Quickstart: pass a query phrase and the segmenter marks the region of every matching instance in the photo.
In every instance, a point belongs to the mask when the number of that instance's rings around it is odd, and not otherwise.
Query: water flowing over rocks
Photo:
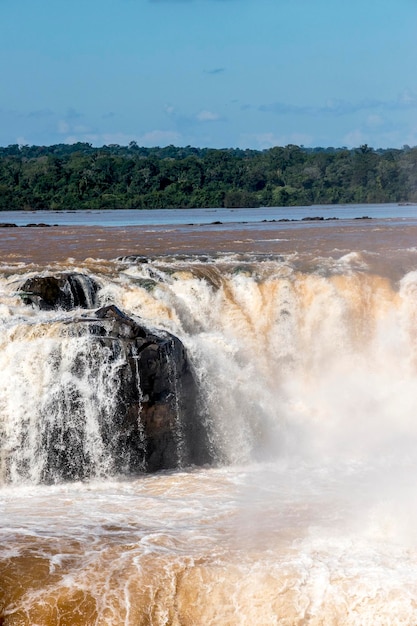
[[[50,351],[37,365],[49,381],[49,386],[31,408],[32,417],[18,422],[13,444],[0,451],[0,481],[55,482],[121,474],[131,474],[205,464],[212,460],[206,431],[199,413],[198,389],[184,346],[176,336],[161,330],[151,330],[113,305],[107,305],[95,311],[81,312],[78,317],[64,317],[58,322]],[[37,276],[26,280],[19,291],[24,302],[42,310],[85,308],[97,301],[98,283],[87,275],[70,273],[56,276]],[[41,344],[44,340],[42,336],[36,340]]]
[[[210,461],[208,442],[204,428],[198,417],[197,397],[198,391],[184,346],[178,338],[165,331],[151,332],[113,305],[96,310],[95,318],[82,319],[75,323],[88,325],[89,331],[100,345],[108,349],[115,359],[124,353],[124,359],[118,370],[118,389],[114,420],[109,433],[105,433],[104,438],[110,440],[117,471],[130,472],[166,469],[193,464],[201,465]]]
[[[61,309],[68,310],[76,308],[93,308],[96,304],[96,294],[99,287],[96,281],[89,276],[77,273],[65,273],[55,276],[37,276],[27,279],[21,287],[19,291],[25,304],[32,304],[43,310]]]

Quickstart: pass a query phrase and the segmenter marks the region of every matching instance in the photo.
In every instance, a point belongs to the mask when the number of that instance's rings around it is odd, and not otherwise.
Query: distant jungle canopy
[[[127,146],[111,145],[97,148],[88,143],[62,144],[46,147],[13,145],[0,149],[0,210],[35,209],[60,210],[70,209],[169,208],[288,206],[319,204],[417,202],[417,148],[374,150],[365,144],[356,149],[336,148],[307,148],[291,145],[264,150],[218,149],[185,147],[143,148],[132,142]]]

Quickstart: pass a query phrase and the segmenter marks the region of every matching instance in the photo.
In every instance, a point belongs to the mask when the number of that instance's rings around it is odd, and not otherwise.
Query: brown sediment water
[[[242,253],[251,253],[269,255],[287,255],[296,254],[298,266],[307,269],[314,267],[318,259],[326,257],[337,258],[352,252],[358,252],[365,257],[370,270],[396,280],[414,268],[417,255],[417,225],[381,220],[349,220],[342,223],[329,222],[277,224],[233,225],[197,227],[191,226],[151,226],[105,227],[86,226],[0,229],[0,264],[46,265],[65,262],[75,263],[95,259],[109,260],[128,255],[149,256]]]
[[[0,261],[10,260],[43,263],[66,260],[69,256],[81,261],[89,257],[109,259],[128,254],[148,254],[183,253],[248,252],[289,253],[293,251],[328,254],[334,249],[380,251],[414,247],[417,241],[417,225],[403,224],[397,222],[390,224],[389,220],[351,221],[340,223],[311,223],[307,226],[300,223],[281,225],[274,224],[226,227],[222,228],[183,226],[137,226],[115,227],[77,226],[70,227],[58,226],[43,228],[26,228],[0,229],[1,238]]]
[[[412,268],[416,257],[417,237],[417,224],[391,223],[387,220],[350,220],[339,224],[334,222],[276,224],[225,227],[161,226],[96,227],[90,226],[0,229],[0,263],[48,264],[69,259],[79,262],[89,259],[111,260],[117,257],[131,255],[154,256],[170,254],[183,254],[254,253],[270,255],[287,255],[295,253],[308,264],[317,258],[329,256],[335,258],[351,251],[358,251],[364,254],[375,270],[396,277]]]

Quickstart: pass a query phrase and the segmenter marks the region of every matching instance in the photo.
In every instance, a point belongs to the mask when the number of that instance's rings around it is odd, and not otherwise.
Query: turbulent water
[[[112,418],[116,364],[102,356],[90,367],[88,337],[75,337],[66,331],[68,316],[79,317],[81,312],[40,311],[24,305],[17,289],[40,269],[9,262],[0,276],[0,623],[4,625],[130,625],[214,626],[325,625],[409,625],[417,623],[417,501],[415,496],[417,427],[417,270],[417,250],[411,249],[404,265],[403,250],[391,251],[391,259],[401,259],[394,268],[375,252],[353,250],[302,258],[295,251],[285,255],[255,254],[181,255],[58,263],[41,268],[45,274],[74,269],[92,277],[99,285],[97,306],[113,303],[151,328],[164,329],[179,337],[186,347],[200,391],[201,406],[216,461],[213,467],[187,468],[151,475],[115,476],[99,435],[99,420]],[[94,467],[89,481],[45,485],[39,484],[47,460],[41,443],[46,423],[75,430]],[[84,358],[81,376],[75,364]],[[76,387],[77,407],[70,401]]]

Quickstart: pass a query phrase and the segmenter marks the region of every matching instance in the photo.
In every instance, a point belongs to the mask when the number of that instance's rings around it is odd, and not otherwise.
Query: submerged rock
[[[25,281],[19,290],[21,296],[24,303],[30,305],[34,305],[42,310],[48,310],[59,309],[70,310],[76,308],[92,308],[97,305],[96,296],[99,286],[96,281],[87,275],[73,272],[74,273],[65,273],[54,276],[36,276]]]
[[[198,390],[184,346],[178,338],[165,331],[152,332],[112,305],[100,309],[87,317],[68,322],[67,329],[70,334],[91,337],[88,355],[83,349],[73,363],[73,373],[85,381],[100,381],[112,371],[109,402],[111,410],[99,409],[97,433],[101,441],[100,456],[107,458],[108,474],[133,474],[209,463],[211,458],[206,430],[198,414]],[[48,482],[63,480],[77,480],[103,473],[100,469],[101,459],[97,459],[85,443],[87,439],[87,417],[83,407],[83,397],[75,391],[71,397],[65,392],[65,410],[79,419],[70,425],[50,420],[43,437],[43,445],[47,447],[42,480]]]

